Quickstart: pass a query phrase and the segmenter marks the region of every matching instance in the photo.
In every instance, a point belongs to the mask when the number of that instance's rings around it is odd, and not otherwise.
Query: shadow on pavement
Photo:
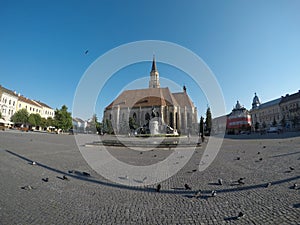
[[[89,182],[116,188],[120,188],[130,190],[145,192],[156,192],[156,188],[146,187],[130,186],[114,183],[96,180],[91,178],[90,176],[82,176],[75,173],[71,173],[62,171],[58,169],[53,168],[41,163],[37,162],[36,161],[36,165],[54,172],[61,174],[63,176],[67,176],[76,179]],[[265,183],[260,184],[247,186],[240,186],[233,188],[221,189],[217,190],[218,194],[221,193],[235,192],[248,190],[260,188],[266,188],[266,183]],[[187,195],[190,194],[194,194],[196,190],[186,190],[182,188],[173,188],[170,190],[163,190],[165,189],[160,190],[160,193],[171,194],[184,194],[185,197],[192,197]],[[300,177],[300,176],[295,176],[293,177],[276,181],[272,181],[272,186],[288,182],[299,179]],[[9,150],[5,150],[6,152],[30,163],[33,161],[28,158],[16,153]],[[205,190],[201,191],[203,194],[207,194],[211,193],[212,190]]]

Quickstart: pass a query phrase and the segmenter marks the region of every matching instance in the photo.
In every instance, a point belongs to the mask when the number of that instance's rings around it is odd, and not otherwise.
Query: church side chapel
[[[159,74],[156,64],[155,58],[153,56],[152,66],[150,74],[149,88],[133,90],[125,90],[110,104],[105,108],[103,120],[104,123],[110,123],[113,128],[115,134],[126,134],[134,132],[138,134],[151,134],[155,135],[160,134],[193,134],[197,129],[197,110],[187,93],[187,89],[184,85],[183,91],[178,93],[172,93],[168,87],[160,87]]]

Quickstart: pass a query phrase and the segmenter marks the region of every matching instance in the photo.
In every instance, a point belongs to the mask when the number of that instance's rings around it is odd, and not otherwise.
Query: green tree
[[[103,127],[104,133],[113,134],[114,132],[111,121],[107,119],[103,122]]]
[[[96,131],[99,133],[101,133],[101,125],[98,121],[97,115],[95,113],[92,117],[90,123],[89,121],[89,126],[88,130],[93,131],[91,132],[96,133]]]
[[[210,134],[212,126],[212,116],[211,112],[210,107],[208,107],[206,113],[206,122],[205,120],[206,129],[205,129],[208,133],[209,134]]]
[[[35,118],[33,114],[30,114],[28,118],[28,123],[33,126],[34,126],[35,128],[36,124]]]
[[[55,126],[55,121],[52,117],[48,117],[46,120],[46,127],[53,126]]]
[[[11,121],[15,123],[19,123],[26,124],[28,123],[29,115],[28,111],[25,109],[21,109],[15,113],[11,118]]]
[[[138,124],[137,124],[135,119],[133,117],[129,117],[129,126],[130,130],[136,130],[138,128]]]
[[[40,115],[41,114],[35,113],[37,114],[30,114],[28,120],[29,123],[33,126],[41,126],[42,120],[42,119]]]
[[[63,130],[64,131],[69,130],[72,126],[72,120],[71,113],[66,110],[68,110],[67,106],[63,105],[61,109],[56,109],[54,118],[55,122],[55,126],[58,128]]]
[[[41,118],[41,122],[40,126],[43,128],[47,127],[47,119],[45,118]]]
[[[201,134],[202,137],[204,134],[204,119],[201,115],[199,127],[199,136]]]

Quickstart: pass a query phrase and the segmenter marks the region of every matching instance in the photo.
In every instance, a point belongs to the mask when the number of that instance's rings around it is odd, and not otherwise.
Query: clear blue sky
[[[59,108],[65,103],[71,110],[74,93],[78,83],[88,66],[100,56],[111,49],[125,43],[142,40],[160,40],[172,42],[184,46],[199,55],[213,71],[223,91],[228,113],[238,100],[249,110],[255,91],[263,102],[279,97],[288,93],[294,93],[300,89],[300,0],[282,0],[248,1],[244,0],[212,1],[120,1],[39,1],[0,1],[0,84],[10,89],[15,90],[28,97],[43,101],[54,108]],[[107,88],[108,92],[100,94],[96,112],[98,116],[102,117],[103,108],[113,100],[126,83],[128,77],[132,79],[149,75],[151,64],[142,63],[120,71],[118,79],[111,79],[114,88]],[[186,83],[190,96],[197,106],[200,115],[205,112],[207,104],[191,81],[180,75],[180,71],[162,64],[158,64],[160,76],[173,80],[180,86]],[[151,60],[153,52],[149,52],[149,60]],[[85,55],[85,49],[89,49],[89,53]]]

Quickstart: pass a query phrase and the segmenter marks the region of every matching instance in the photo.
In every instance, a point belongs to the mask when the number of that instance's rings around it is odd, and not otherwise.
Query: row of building
[[[249,131],[255,132],[259,131],[262,132],[270,130],[274,128],[273,130],[298,130],[300,127],[300,90],[297,92],[292,94],[288,94],[279,98],[263,103],[262,104],[255,92],[255,95],[252,102],[252,107],[249,111],[244,107],[242,107],[238,100],[237,103],[232,112],[227,115],[216,118],[213,120],[213,124],[216,131],[219,130],[226,129],[226,133],[233,134]]]
[[[55,112],[51,107],[44,103],[39,101],[30,99],[25,97],[19,93],[15,92],[17,91],[12,91],[0,85],[0,111],[3,119],[5,123],[9,124],[12,116],[16,112],[20,110],[21,109],[26,109],[30,114],[34,113],[35,114],[39,114],[43,118],[47,118],[49,117],[54,118]]]

